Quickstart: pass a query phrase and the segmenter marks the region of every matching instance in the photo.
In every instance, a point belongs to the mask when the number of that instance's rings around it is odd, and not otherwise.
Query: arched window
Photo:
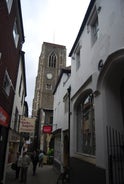
[[[56,56],[55,52],[52,52],[49,57],[49,64],[48,62],[49,67],[55,68],[56,66]]]
[[[82,153],[91,155],[95,155],[95,148],[96,150],[95,141],[95,127],[94,110],[94,102],[93,95],[92,93],[88,93],[80,102],[77,107],[77,151]]]

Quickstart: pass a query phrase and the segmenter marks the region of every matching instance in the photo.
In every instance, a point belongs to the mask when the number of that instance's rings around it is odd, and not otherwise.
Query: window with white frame
[[[16,48],[17,47],[19,39],[19,35],[18,31],[17,24],[16,20],[15,20],[13,28],[13,36],[15,44]]]
[[[7,96],[9,96],[11,87],[11,81],[9,75],[7,71],[5,71],[5,73],[3,83],[3,88]]]
[[[80,66],[80,48],[78,48],[76,52],[76,70],[78,70]]]
[[[94,110],[94,105],[93,96],[92,92],[88,93],[80,102],[77,107],[77,151],[81,153],[91,155],[95,155],[95,148],[96,150],[95,141],[95,127]]]
[[[95,43],[99,36],[99,28],[98,15],[97,10],[95,5],[93,9],[93,10],[89,19],[88,24],[88,31],[90,27],[91,35],[91,41],[92,45]]]
[[[97,40],[99,32],[98,18],[98,16],[96,16],[93,23],[91,25],[92,41],[92,44],[95,43],[96,39]]]
[[[14,0],[6,0],[8,11],[10,13],[13,1]]]
[[[68,103],[69,103],[68,99],[68,95],[66,94],[63,99],[64,105],[64,112],[67,113],[68,111]]]

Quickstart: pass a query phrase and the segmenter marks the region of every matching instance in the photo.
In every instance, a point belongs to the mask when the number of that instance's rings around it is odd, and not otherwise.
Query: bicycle
[[[69,167],[64,167],[64,172],[60,173],[60,174],[57,179],[57,183],[55,184],[69,184],[69,181],[70,177],[69,179],[70,174],[70,170]]]

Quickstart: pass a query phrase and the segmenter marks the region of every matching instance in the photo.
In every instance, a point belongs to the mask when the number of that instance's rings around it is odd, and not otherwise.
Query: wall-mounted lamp
[[[101,59],[98,64],[98,70],[101,71],[104,65],[103,60]]]

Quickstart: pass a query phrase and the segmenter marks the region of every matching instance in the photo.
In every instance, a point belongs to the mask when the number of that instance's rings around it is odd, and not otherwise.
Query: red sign
[[[50,125],[44,125],[43,128],[43,133],[51,133],[52,131],[52,126]]]
[[[9,123],[9,119],[10,119],[9,115],[0,105],[0,125],[2,125],[6,127],[8,127]]]

